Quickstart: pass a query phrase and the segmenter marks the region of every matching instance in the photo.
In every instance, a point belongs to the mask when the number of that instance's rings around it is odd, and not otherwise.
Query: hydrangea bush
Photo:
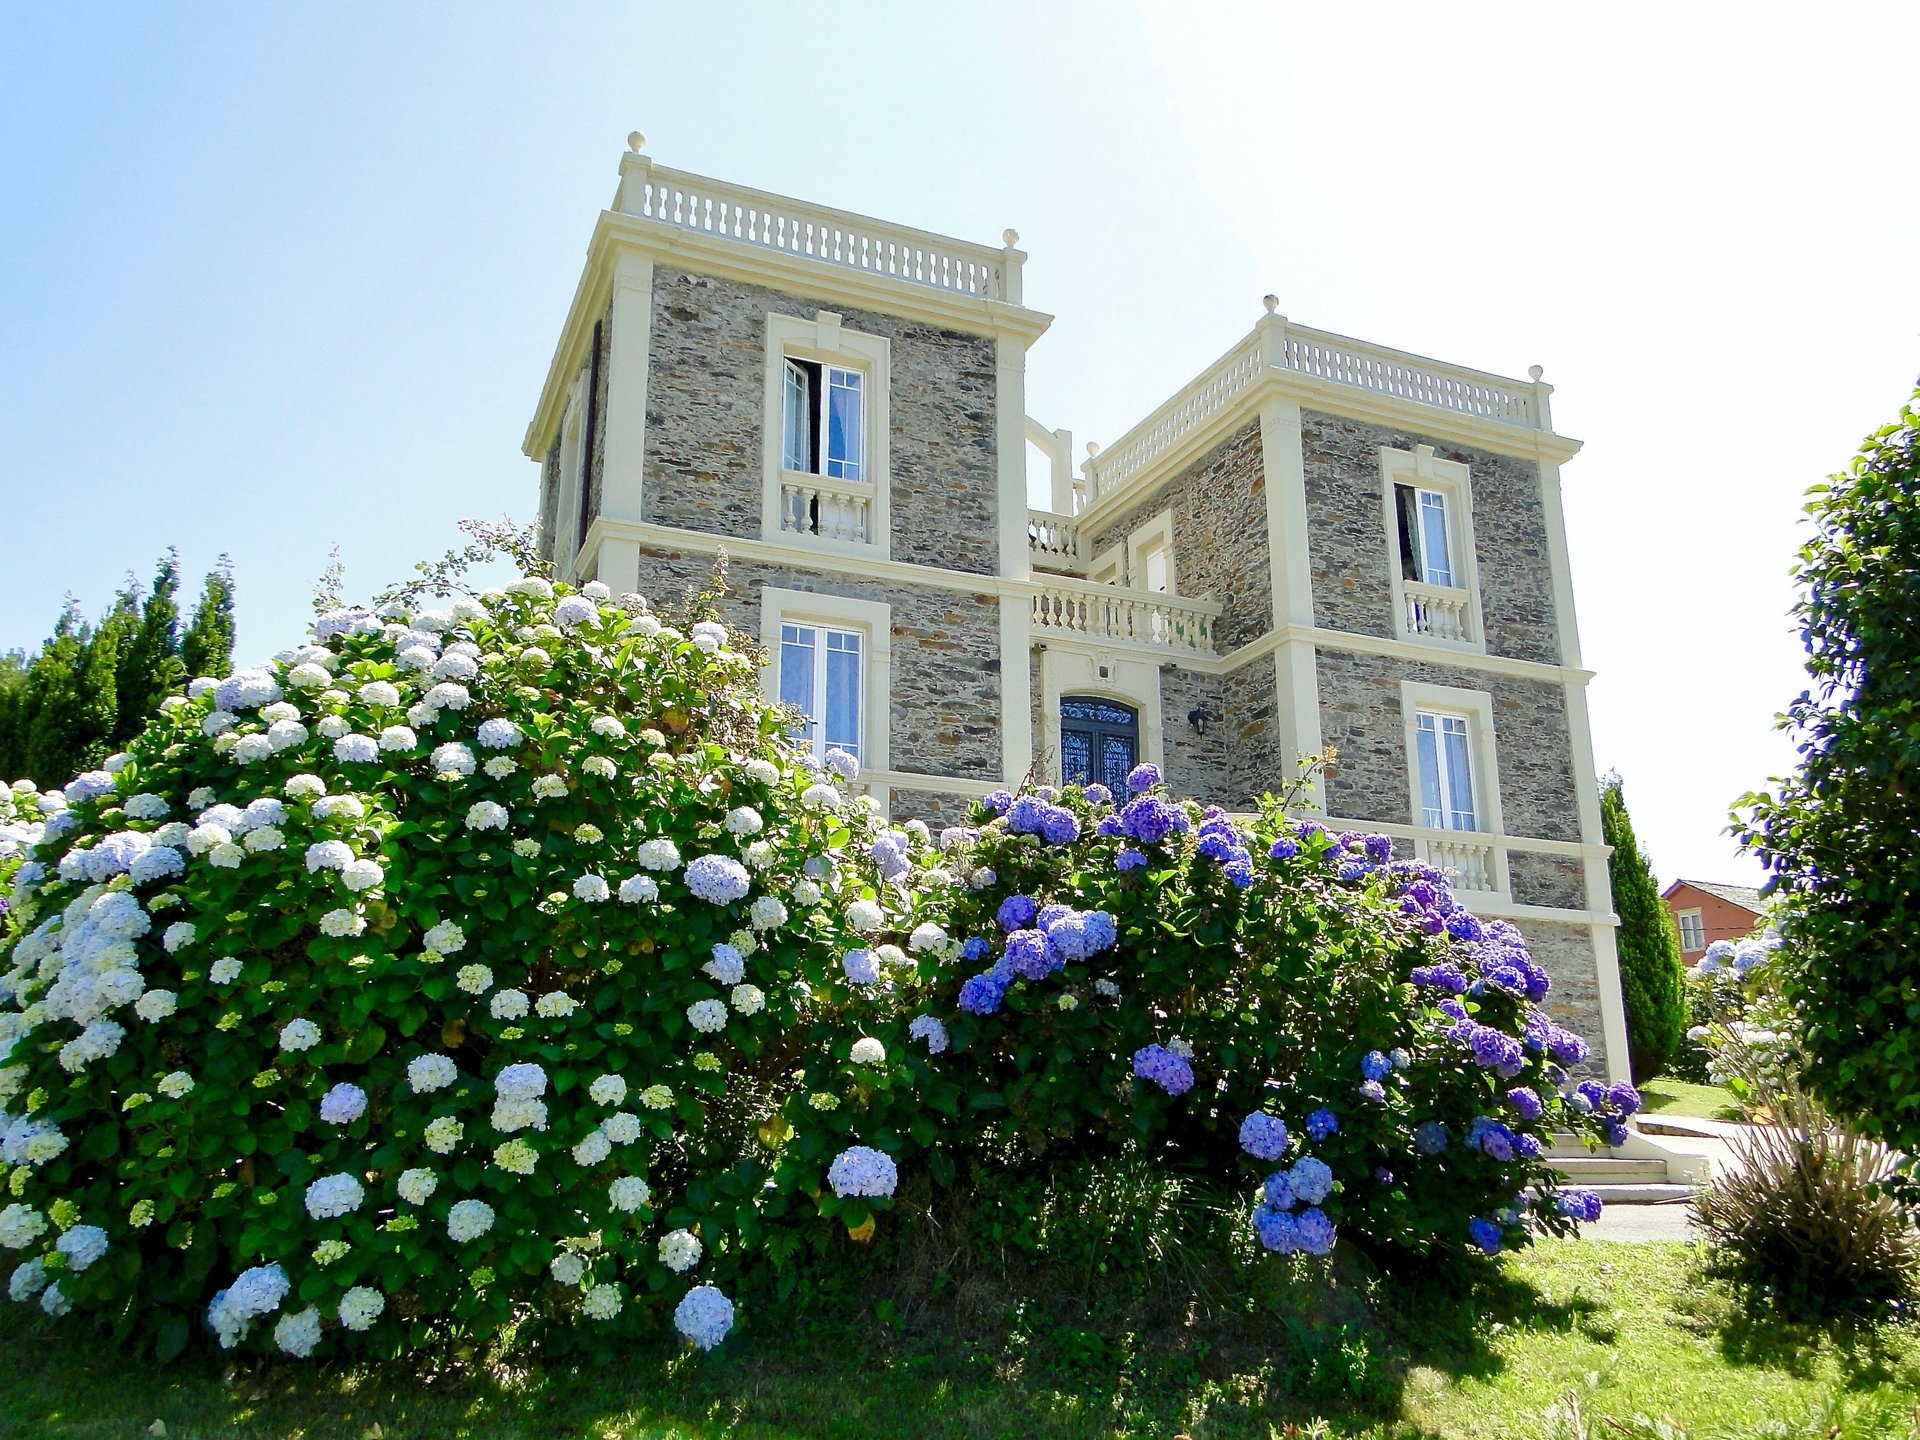
[[[96,1314],[171,1353],[202,1323],[216,1342],[306,1355],[341,1338],[392,1353],[436,1331],[483,1335],[530,1321],[613,1329],[666,1315],[703,1347],[727,1334],[733,1303],[705,1277],[752,1245],[782,1089],[846,981],[846,908],[878,908],[841,856],[871,848],[872,810],[784,739],[787,717],[758,698],[756,664],[713,621],[667,627],[638,599],[529,579],[444,607],[327,613],[303,648],[171,699],[130,752],[53,793],[9,792],[0,861],[14,870],[10,937],[0,955],[0,1250],[14,1301]],[[816,1092],[863,1066],[850,1043],[804,1061]],[[871,1188],[883,1154],[841,1161],[850,1183]]]
[[[913,927],[843,956],[844,970],[878,991],[873,1032],[896,1061],[896,1080],[865,1115],[840,1112],[844,1133],[884,1131],[898,1141],[897,1163],[947,1181],[963,1166],[1021,1168],[1141,1146],[1172,1164],[1246,1183],[1251,1231],[1271,1251],[1325,1254],[1343,1233],[1376,1245],[1499,1249],[1598,1215],[1597,1196],[1562,1190],[1543,1153],[1555,1130],[1617,1144],[1640,1097],[1631,1088],[1578,1077],[1589,1048],[1542,1010],[1550,983],[1513,926],[1468,914],[1436,868],[1395,857],[1390,839],[1286,820],[1276,805],[1239,819],[1167,795],[1153,766],[1140,766],[1119,798],[1097,785],[993,794],[969,826],[946,829],[932,847],[916,825],[877,839],[871,853]],[[804,1099],[793,1097],[788,1118],[804,1129]]]
[[[529,578],[443,606],[332,610],[302,648],[172,698],[130,751],[54,793],[15,786],[0,817],[0,865],[14,870],[0,958],[0,1246],[14,1301],[93,1316],[165,1355],[192,1340],[305,1356],[341,1347],[391,1355],[446,1337],[581,1335],[604,1341],[667,1325],[705,1349],[729,1334],[741,1274],[764,1261],[789,1275],[942,1187],[1127,1151],[1245,1188],[1250,1237],[1280,1254],[1323,1255],[1339,1242],[1494,1251],[1597,1213],[1594,1196],[1560,1190],[1541,1150],[1554,1130],[1614,1140],[1639,1097],[1577,1076],[1587,1048],[1542,1011],[1548,980],[1511,927],[1467,914],[1436,869],[1394,857],[1390,840],[1287,820],[1277,803],[1240,819],[1172,797],[1145,766],[1119,798],[1096,786],[993,794],[966,827],[885,826],[846,754],[815,761],[786,738],[791,718],[759,697],[756,661],[710,619],[667,626],[638,598]]]

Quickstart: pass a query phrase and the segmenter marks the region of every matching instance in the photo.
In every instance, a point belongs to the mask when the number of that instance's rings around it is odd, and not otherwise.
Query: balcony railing
[[[1475,632],[1471,592],[1465,588],[1436,586],[1408,580],[1403,583],[1407,634],[1451,643],[1474,644],[1478,638]]]
[[[1427,831],[1413,839],[1417,857],[1448,873],[1452,887],[1460,892],[1503,893],[1507,888],[1501,854],[1495,837],[1460,831]]]
[[[1538,378],[1519,380],[1457,366],[1330,333],[1295,326],[1272,313],[1245,338],[1188,385],[1083,467],[1089,479],[1090,504],[1118,489],[1228,407],[1267,372],[1293,374],[1487,421],[1550,432],[1550,387]]]
[[[873,537],[873,485],[783,470],[781,481],[780,527],[783,535],[802,535],[853,544],[869,543]]]
[[[623,156],[622,182],[616,205],[622,212],[703,234],[778,251],[967,296],[1020,303],[1022,252],[1014,248],[1012,231],[1005,249],[978,245],[783,196],[658,166],[644,153]]]
[[[1081,535],[1077,521],[1072,517],[1051,512],[1029,510],[1028,515],[1028,537],[1031,564],[1036,568],[1083,576],[1087,568],[1087,561],[1081,549]]]
[[[1057,635],[1177,652],[1211,656],[1216,653],[1212,631],[1222,608],[1213,601],[1135,590],[1060,577],[1039,580],[1039,591],[1034,595],[1032,622],[1036,639]]]

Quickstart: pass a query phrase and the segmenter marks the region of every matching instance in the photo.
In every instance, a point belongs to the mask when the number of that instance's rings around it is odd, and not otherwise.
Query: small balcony
[[[780,482],[780,528],[782,537],[802,536],[849,545],[870,544],[874,536],[874,489],[871,483],[845,480],[783,469]]]
[[[1222,607],[1210,600],[1098,584],[1062,576],[1036,578],[1039,588],[1033,599],[1032,623],[1034,638],[1064,637],[1157,652],[1211,657],[1215,655],[1214,628]]]
[[[1088,567],[1082,544],[1080,529],[1075,517],[1048,511],[1028,510],[1028,537],[1031,566],[1036,569],[1084,577]]]
[[[1477,646],[1479,638],[1475,621],[1472,592],[1467,588],[1438,586],[1407,580],[1401,582],[1404,599],[1404,634],[1410,638],[1416,637],[1465,646]]]

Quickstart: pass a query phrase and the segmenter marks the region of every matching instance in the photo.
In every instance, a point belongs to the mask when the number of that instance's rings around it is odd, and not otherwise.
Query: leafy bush
[[[1807,511],[1814,533],[1800,551],[1794,577],[1804,592],[1796,607],[1811,684],[1786,711],[1800,760],[1799,773],[1777,782],[1773,793],[1745,796],[1741,839],[1768,865],[1786,914],[1785,989],[1804,1019],[1809,1085],[1832,1107],[1902,1151],[1920,1154],[1920,1025],[1914,1024],[1920,950],[1907,942],[1920,918],[1920,675],[1913,661],[1920,567],[1920,392],[1895,421],[1868,438],[1846,472],[1813,489]]]
[[[940,856],[915,856],[901,836],[878,847],[912,897],[918,984],[872,1032],[911,1057],[912,1083],[890,1091],[886,1103],[918,1111],[890,1124],[905,1137],[908,1159],[944,1181],[965,1167],[1036,1168],[1148,1145],[1170,1165],[1260,1186],[1251,1228],[1270,1249],[1324,1254],[1340,1231],[1377,1245],[1498,1248],[1524,1242],[1529,1203],[1539,1226],[1559,1231],[1598,1209],[1591,1194],[1560,1195],[1541,1151],[1555,1127],[1617,1141],[1635,1092],[1570,1076],[1588,1048],[1538,1010],[1549,983],[1511,925],[1481,922],[1457,906],[1440,871],[1392,856],[1389,840],[1288,822],[1272,804],[1248,823],[1165,796],[1152,766],[1139,767],[1120,801],[1098,786],[991,796],[972,826],[943,831]]]
[[[10,1288],[53,1314],[86,1309],[175,1351],[202,1314],[225,1345],[247,1338],[306,1354],[335,1320],[386,1351],[417,1343],[434,1326],[481,1336],[517,1323],[615,1323],[631,1293],[659,1292],[703,1344],[724,1333],[731,1309],[718,1290],[695,1286],[702,1259],[756,1243],[757,1137],[822,1005],[842,993],[840,907],[865,895],[831,857],[872,825],[866,810],[795,761],[780,712],[758,699],[755,664],[708,621],[683,634],[642,611],[528,579],[445,610],[324,616],[312,645],[171,700],[129,754],[32,803],[48,820],[13,890],[30,932],[13,947],[0,1018],[7,1196],[0,1244],[30,1254]],[[846,1044],[804,1057],[816,1090],[854,1075]]]
[[[1796,1007],[1783,995],[1780,965],[1773,959],[1781,944],[1778,932],[1770,928],[1762,934],[1734,942],[1716,941],[1687,977],[1689,1012],[1695,1020],[1686,1034],[1703,1082],[1726,1086],[1748,1105],[1760,1105],[1758,1087],[1781,1087],[1797,1083],[1806,1063],[1799,1039],[1802,1026]]]
[[[1616,1139],[1637,1095],[1573,1076],[1587,1048],[1538,1009],[1548,983],[1512,927],[1466,914],[1437,870],[1393,857],[1389,840],[1288,822],[1274,802],[1249,822],[1168,797],[1145,766],[1121,805],[1099,787],[992,797],[970,828],[882,827],[847,755],[800,753],[756,688],[757,664],[708,619],[667,627],[639,600],[529,578],[439,610],[398,605],[322,615],[310,645],[171,699],[128,752],[55,793],[16,787],[0,864],[15,865],[16,930],[0,954],[0,1246],[19,1253],[9,1292],[55,1316],[74,1309],[170,1354],[204,1324],[221,1343],[307,1354],[334,1342],[382,1353],[495,1334],[594,1344],[672,1324],[705,1347],[732,1327],[734,1281],[763,1270],[789,1288],[832,1266],[892,1208],[955,1185],[1028,1192],[1117,1157],[1166,1167],[1093,1197],[1116,1211],[1104,1248],[1121,1264],[1159,1242],[1186,1197],[1239,1191],[1260,1245],[1324,1255],[1341,1232],[1381,1247],[1492,1251],[1598,1211],[1590,1193],[1561,1193],[1540,1151],[1554,1129]]]

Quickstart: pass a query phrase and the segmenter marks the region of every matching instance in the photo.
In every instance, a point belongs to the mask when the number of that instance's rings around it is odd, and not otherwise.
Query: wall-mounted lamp
[[[1216,721],[1221,717],[1206,710],[1204,706],[1199,706],[1189,711],[1187,719],[1196,734],[1204,736],[1208,723]]]

